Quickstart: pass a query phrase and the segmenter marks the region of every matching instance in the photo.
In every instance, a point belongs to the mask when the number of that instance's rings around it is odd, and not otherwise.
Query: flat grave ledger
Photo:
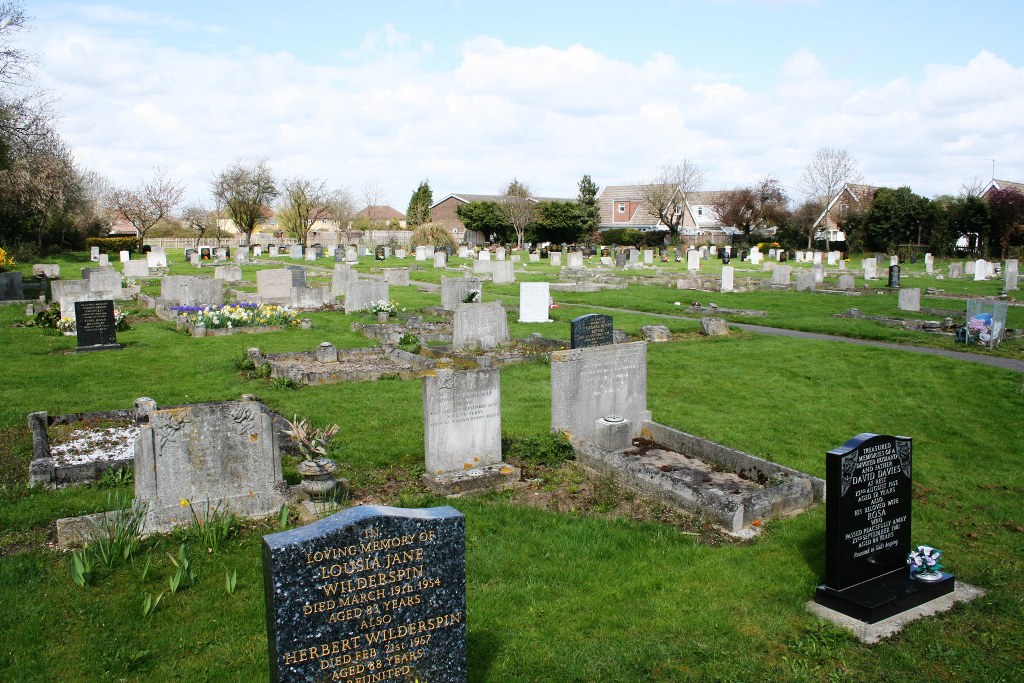
[[[613,344],[613,318],[607,315],[599,314],[587,314],[576,318],[571,321],[570,340],[570,346],[572,349]]]
[[[954,577],[945,573],[939,581],[927,582],[911,578],[906,562],[911,542],[912,472],[912,440],[907,437],[863,433],[826,454],[826,556],[825,583],[817,587],[815,600],[820,604],[867,623],[874,623],[954,591]]]
[[[263,565],[270,679],[275,682],[308,681],[429,681],[433,683],[465,683],[466,671],[465,528],[463,515],[451,507],[407,509],[368,505],[351,508],[298,529],[263,536]]]
[[[114,312],[114,302],[110,300],[99,300],[87,301],[76,301],[74,305],[75,309],[76,329],[78,352],[120,349],[121,345],[116,342],[116,326]]]

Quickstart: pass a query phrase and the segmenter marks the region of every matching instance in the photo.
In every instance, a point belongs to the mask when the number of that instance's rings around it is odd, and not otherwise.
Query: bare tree
[[[739,187],[732,190],[718,193],[713,204],[715,213],[723,224],[735,227],[741,230],[746,238],[749,238],[756,219],[756,197],[754,191],[750,188]]]
[[[384,216],[383,209],[386,202],[384,191],[376,182],[368,182],[363,185],[360,192],[365,210],[365,216],[371,229],[378,229],[384,221]]]
[[[159,222],[170,217],[173,209],[181,201],[184,191],[181,183],[170,178],[164,169],[157,167],[154,171],[153,179],[134,188],[122,187],[114,187],[107,195],[105,203],[108,209],[116,216],[124,219],[133,225],[138,233],[137,241],[139,250],[141,250],[146,233]]]
[[[662,224],[668,228],[671,236],[675,239],[683,222],[685,214],[686,195],[691,192],[696,192],[702,187],[705,180],[705,171],[696,164],[684,158],[679,164],[663,166],[656,178],[638,184],[641,205],[649,212],[657,216]]]
[[[533,219],[536,203],[532,198],[532,193],[528,185],[514,178],[506,187],[498,202],[501,212],[512,226],[516,235],[517,247],[522,248],[524,241],[525,231]]]
[[[195,233],[195,247],[197,250],[201,241],[205,236],[212,236],[217,237],[219,242],[220,230],[217,222],[218,218],[217,212],[208,208],[202,202],[196,202],[188,205],[183,211],[181,218],[182,223],[185,228]]]
[[[10,86],[23,82],[27,76],[27,67],[35,61],[33,55],[19,48],[12,43],[15,35],[28,30],[30,18],[17,2],[1,2],[0,7],[0,83]]]
[[[825,223],[826,251],[829,248],[827,225],[829,207],[847,184],[859,182],[862,177],[858,169],[857,160],[846,151],[822,146],[805,169],[799,181],[800,188],[810,201],[819,201],[825,208],[823,219]],[[815,229],[813,225],[808,231],[808,250],[812,247]]]
[[[268,207],[278,193],[273,175],[266,159],[261,159],[251,163],[237,161],[212,179],[210,187],[218,205],[244,234],[248,243],[259,219],[263,216],[264,207]]]
[[[328,190],[326,180],[306,178],[299,176],[285,181],[282,186],[282,199],[278,205],[278,216],[281,224],[288,234],[301,242],[303,246],[307,246],[308,235],[318,220],[330,218],[336,220],[340,226],[346,224],[351,213],[352,200],[346,189]]]

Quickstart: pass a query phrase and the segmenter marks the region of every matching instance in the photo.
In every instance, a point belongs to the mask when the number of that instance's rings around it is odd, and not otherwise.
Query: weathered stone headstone
[[[345,314],[368,309],[372,302],[384,300],[390,300],[389,287],[387,282],[365,281],[349,281],[345,294],[344,309]]]
[[[734,291],[734,268],[731,266],[722,266],[721,292],[730,292]]]
[[[130,252],[126,250],[119,250],[119,261],[123,263],[129,261],[131,257],[130,256]]]
[[[304,266],[294,265],[283,267],[292,275],[292,281],[291,286],[294,288],[303,288],[307,286],[306,274],[306,270]]]
[[[442,251],[439,251],[434,253],[433,260],[433,264],[434,268],[443,268],[447,267],[447,262],[448,256],[446,252]]]
[[[647,342],[632,342],[628,343],[585,347],[553,352],[551,358],[551,430],[564,432],[593,443],[596,430],[595,421],[610,415],[620,416],[629,422],[632,437],[639,436],[644,420],[651,419],[646,407],[647,377]]]
[[[790,283],[793,267],[786,265],[778,265],[772,272],[772,285],[781,285],[788,286]]]
[[[894,255],[890,256],[890,267],[898,265],[900,261],[899,262],[899,258],[897,255]]]
[[[890,265],[889,270],[888,288],[900,288],[900,265]]]
[[[925,262],[926,273],[930,275],[934,273],[934,256],[930,253],[926,253],[924,258]]]
[[[283,269],[265,269],[257,272],[257,292],[261,300],[290,300],[293,278],[291,270]]]
[[[652,249],[647,249],[643,251],[643,263],[646,265],[652,264],[654,261],[654,253]]]
[[[491,349],[499,345],[508,343],[510,338],[506,311],[499,300],[486,303],[461,303],[456,307],[452,322],[453,341],[451,346],[456,350],[479,347],[484,350]]]
[[[976,271],[976,261],[967,261],[964,265],[964,271],[963,271],[965,275],[975,275]]]
[[[568,252],[566,266],[571,269],[584,269],[583,252],[575,251],[573,252]]]
[[[482,281],[476,278],[449,278],[442,275],[441,282],[441,303],[443,310],[454,311],[460,303],[465,303],[470,292],[476,292],[475,302],[482,302]]]
[[[1007,259],[1005,266],[1005,272],[1012,272],[1019,273],[1019,259]]]
[[[911,543],[912,464],[912,440],[907,437],[880,435],[865,433],[851,439],[841,447],[826,453],[826,494],[825,583],[816,590],[816,602],[866,623],[874,623],[953,591],[954,578],[946,573],[940,581],[928,582],[912,579],[905,563]]]
[[[491,254],[489,250],[485,249],[481,249],[478,256],[478,260],[483,261],[491,261]]]
[[[374,256],[375,260],[380,261],[386,260],[387,256],[384,245],[379,245],[375,247]]]
[[[706,317],[700,319],[701,334],[705,336],[727,336],[729,333],[728,323],[725,319],[714,317]]]
[[[359,276],[358,271],[353,270],[348,264],[340,263],[336,263],[332,275],[331,294],[336,296],[344,294],[349,282],[358,280]]]
[[[549,322],[550,291],[548,282],[522,282],[520,286],[519,322],[529,323],[538,322]]]
[[[865,279],[871,280],[877,278],[877,261],[873,258],[868,258],[863,260],[862,265],[863,265],[864,275]]]
[[[641,333],[646,341],[650,343],[659,343],[672,341],[672,334],[668,327],[663,325],[643,325],[641,328]]]
[[[409,269],[405,268],[385,268],[383,272],[384,281],[392,286],[409,286],[410,282],[409,275]],[[443,255],[443,251],[439,253]]]
[[[94,262],[98,262],[100,254],[100,250],[98,246],[91,246],[90,249],[90,260]]]
[[[503,247],[497,247],[495,254],[495,260],[502,261],[506,260],[506,249]]]
[[[561,267],[562,263],[562,256],[560,252],[549,252],[549,262],[551,266]]]
[[[956,262],[954,263],[950,263],[948,267],[949,279],[959,279],[963,277],[963,263]]]
[[[1005,271],[1004,279],[1004,291],[1014,291],[1018,290],[1018,271]]]
[[[102,268],[109,267],[109,254],[100,254],[98,260],[98,266]]]
[[[237,264],[228,264],[226,265],[220,265],[215,267],[215,277],[223,280],[226,282],[239,282],[242,278],[242,272],[241,265]]]
[[[304,257],[306,261],[316,261],[319,256],[319,252],[316,248],[312,247],[307,247],[304,253]]]
[[[816,278],[813,270],[801,270],[797,272],[796,279],[795,290],[799,292],[802,291],[815,291],[816,287]]]
[[[975,281],[986,280],[988,273],[988,263],[983,259],[979,259],[975,262],[974,269],[974,276]]]
[[[465,524],[462,514],[453,508],[405,509],[368,505],[349,508],[312,524],[263,537],[263,568],[270,679],[275,683],[318,681],[426,681],[441,683],[465,683],[466,673]]]
[[[815,283],[818,284],[822,284],[824,281],[824,265],[820,263],[815,263],[812,268],[812,272],[814,273]]]
[[[899,290],[899,299],[898,306],[900,310],[911,311],[920,311],[921,290],[918,288],[904,288]]]
[[[618,251],[615,255],[615,259],[614,266],[621,268],[627,266],[628,258],[626,252],[622,251]],[[602,259],[602,263],[604,263],[604,259]]]
[[[147,265],[151,268],[166,268],[168,264],[166,253],[151,251],[146,254]]]
[[[514,267],[514,263],[510,261],[497,261],[493,263],[492,280],[494,284],[511,284],[515,282]]]
[[[304,255],[304,251],[302,245],[297,244],[289,246],[289,252],[290,258],[295,260],[299,260],[303,259]]]
[[[700,254],[698,251],[690,249],[687,253],[687,271],[695,271],[700,269]]]
[[[427,261],[427,251],[426,246],[421,245],[415,247],[415,255],[414,259],[417,261]]]
[[[77,352],[81,352],[120,349],[121,345],[117,343],[114,309],[114,302],[110,299],[94,301],[79,301],[74,304],[75,312],[77,343]]]
[[[149,425],[143,427],[135,445],[135,499],[148,505],[145,527],[147,532],[166,531],[176,526],[193,524],[192,511],[181,500],[188,500],[198,510],[204,506],[221,504],[224,511],[251,518],[276,515],[284,501],[280,454],[272,414],[263,404],[254,399],[163,408],[151,412]]]
[[[570,345],[571,349],[613,344],[613,318],[607,315],[599,314],[587,314],[576,318],[571,321],[570,337],[571,337]]]
[[[855,285],[855,279],[853,275],[845,274],[838,277],[838,289],[844,291],[849,291],[854,289]]]

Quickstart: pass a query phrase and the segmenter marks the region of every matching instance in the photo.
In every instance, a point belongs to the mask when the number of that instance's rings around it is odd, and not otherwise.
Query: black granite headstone
[[[611,316],[599,314],[588,314],[576,318],[571,321],[571,349],[613,344],[613,320]]]
[[[78,352],[117,349],[121,348],[116,339],[116,325],[114,311],[114,303],[111,299],[97,301],[81,301],[75,302],[76,329]]]
[[[375,260],[380,261],[386,261],[386,253],[384,245],[378,245],[375,249]]]
[[[306,287],[306,271],[304,266],[286,265],[285,268],[291,271],[292,279],[292,287],[301,289]]]
[[[891,265],[889,268],[889,273],[888,288],[900,288],[900,265]]]
[[[465,528],[463,515],[453,508],[405,509],[377,506],[353,507],[309,525],[263,537],[263,569],[271,681],[429,681],[433,683],[465,683],[466,674]]]
[[[939,582],[925,582],[912,579],[905,562],[911,545],[912,439],[905,437],[864,433],[826,454],[826,560],[825,583],[817,588],[815,600],[821,604],[867,623],[874,623],[953,591],[955,578],[945,573]]]

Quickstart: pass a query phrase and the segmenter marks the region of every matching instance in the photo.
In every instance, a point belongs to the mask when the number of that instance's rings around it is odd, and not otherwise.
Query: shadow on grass
[[[477,629],[468,631],[467,638],[467,664],[468,680],[472,682],[489,680],[489,674],[499,646],[499,641],[494,632],[486,629]]]

